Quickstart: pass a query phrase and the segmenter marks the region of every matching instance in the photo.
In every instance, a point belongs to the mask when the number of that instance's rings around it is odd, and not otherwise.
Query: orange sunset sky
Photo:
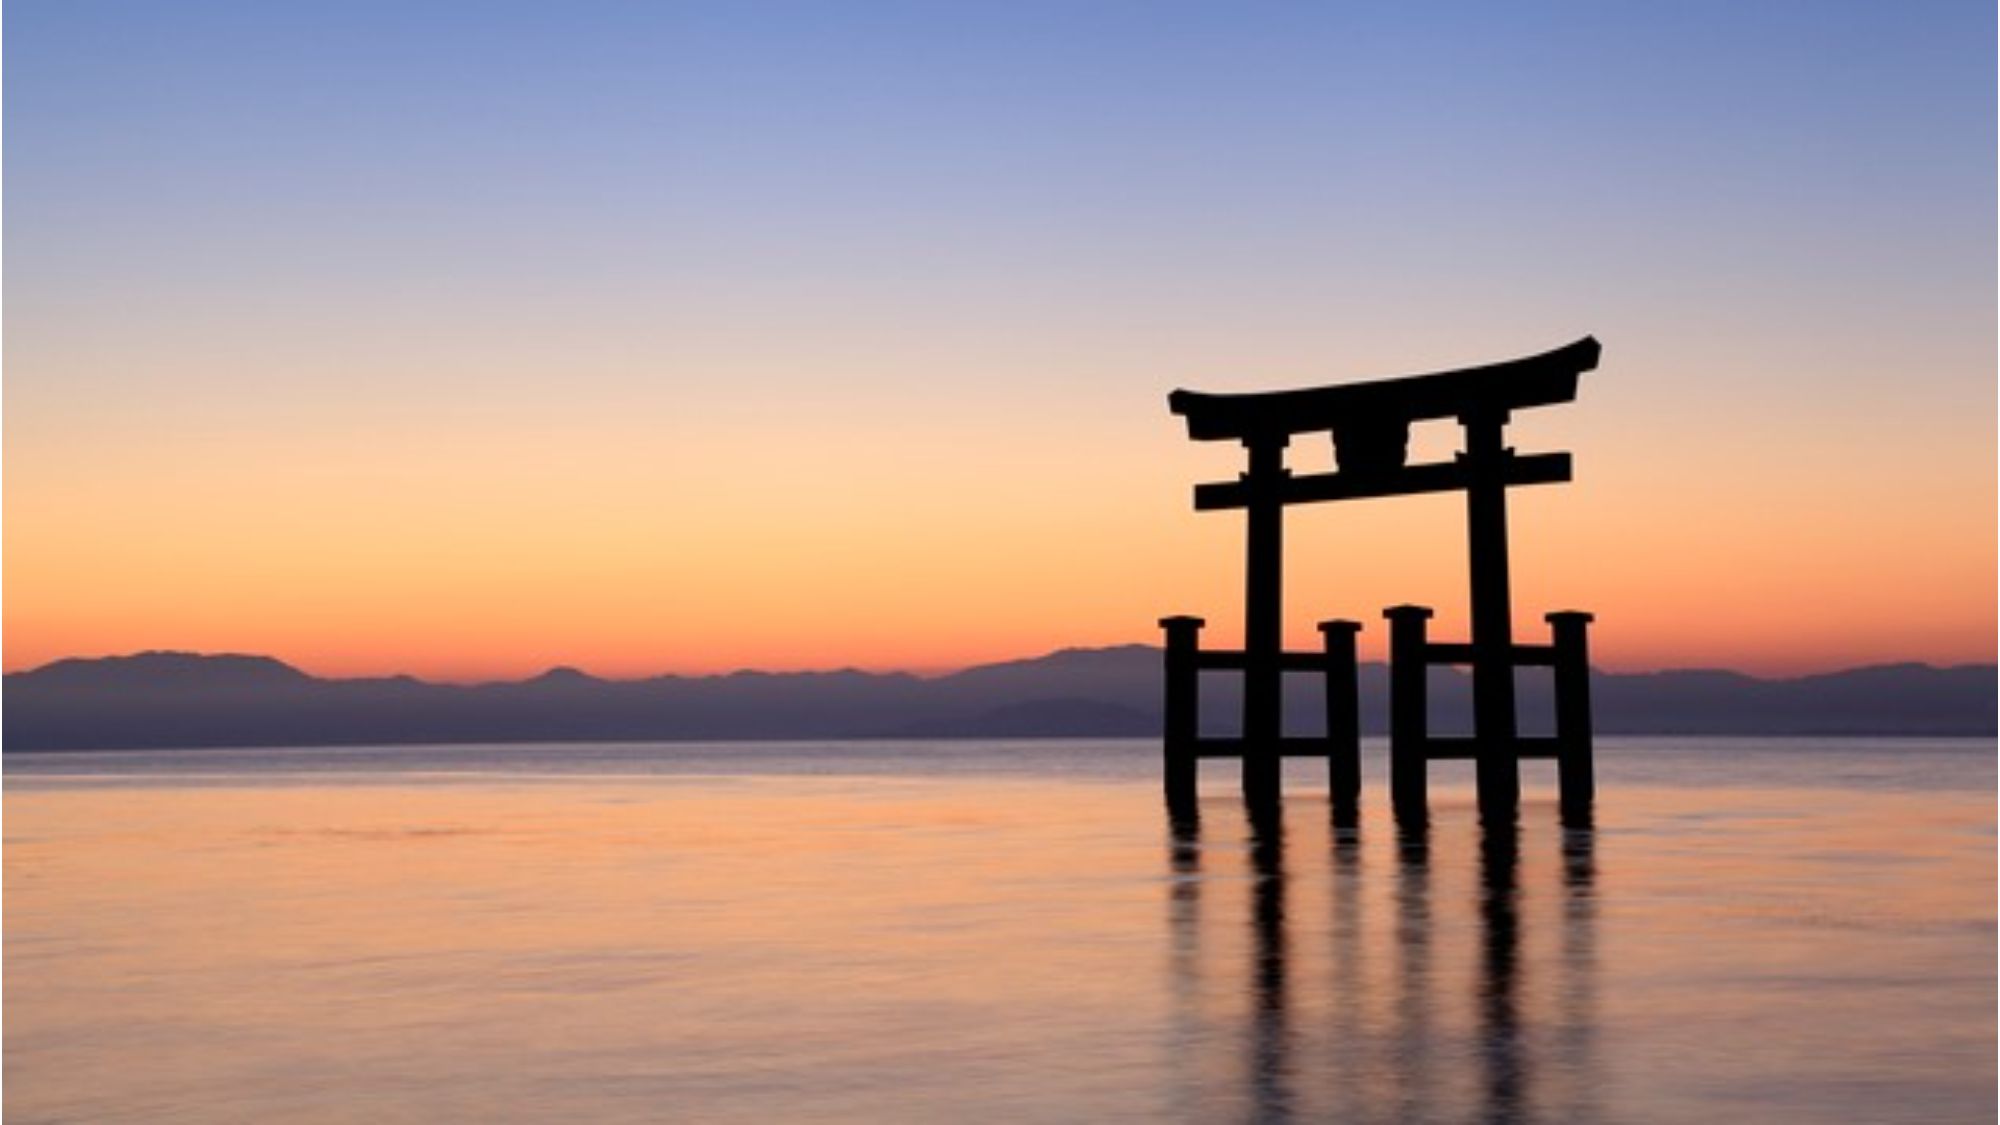
[[[1143,5],[493,6],[473,28],[416,5],[18,7],[6,36],[4,666],[156,648],[269,653],[317,674],[518,677],[561,663],[604,675],[850,666],[932,671],[1068,647],[1155,641],[1162,614],[1202,613],[1216,645],[1239,640],[1241,515],[1192,511],[1191,485],[1239,471],[1237,448],[1189,443],[1166,393],[1289,387],[1502,360],[1596,334],[1605,350],[1574,404],[1520,416],[1514,445],[1574,452],[1575,482],[1513,493],[1515,602],[1524,633],[1550,608],[1594,610],[1593,660],[1611,670],[1701,666],[1787,674],[1890,661],[1991,662],[1996,649],[1994,15],[1990,5],[1663,5],[1644,11]],[[1288,519],[1288,640],[1308,647],[1319,617],[1360,617],[1364,657],[1381,655],[1383,605],[1431,602],[1439,635],[1464,631],[1463,501],[1439,496],[1294,509]],[[1331,464],[1325,443],[1299,443],[1294,468]]]

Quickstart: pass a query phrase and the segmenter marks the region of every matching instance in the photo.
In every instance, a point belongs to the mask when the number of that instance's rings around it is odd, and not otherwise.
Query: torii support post
[[[1325,663],[1324,674],[1330,792],[1335,823],[1348,826],[1356,822],[1361,785],[1357,650],[1358,621],[1328,620],[1318,625],[1323,637]]]
[[[1400,605],[1383,611],[1390,624],[1390,739],[1392,803],[1397,819],[1415,821],[1426,818],[1428,745],[1427,632],[1432,610],[1424,606]]]
[[[1593,817],[1594,793],[1594,754],[1591,724],[1587,629],[1594,616],[1586,612],[1564,611],[1546,614],[1552,635],[1558,773],[1562,821],[1576,828],[1589,825]]]
[[[1287,438],[1261,435],[1246,442],[1250,462],[1244,478],[1247,493],[1245,663],[1243,685],[1243,792],[1253,804],[1277,801],[1281,788],[1282,682],[1282,484],[1289,475],[1282,464]]]
[[[1478,796],[1482,817],[1509,821],[1517,814],[1519,798],[1516,715],[1506,503],[1507,469],[1513,455],[1503,442],[1508,412],[1502,409],[1485,409],[1461,417],[1466,447],[1461,460],[1470,472],[1467,495],[1473,702]]]
[[[1201,617],[1173,616],[1159,620],[1165,634],[1164,761],[1165,796],[1171,814],[1177,818],[1195,810],[1198,761],[1199,697],[1198,653],[1199,633],[1205,623]]]

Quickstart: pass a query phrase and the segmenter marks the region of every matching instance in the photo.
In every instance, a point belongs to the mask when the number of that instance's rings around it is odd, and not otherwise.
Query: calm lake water
[[[1247,824],[1228,763],[1206,764],[1200,825],[1170,829],[1157,797],[1157,747],[1139,742],[564,746],[11,755],[5,757],[5,1113],[14,1122],[858,1121],[1960,1122],[1995,1118],[1995,747],[1991,741],[1621,740],[1601,745],[1597,829],[1558,827],[1548,763],[1529,763],[1519,833],[1481,834],[1466,772],[1437,767],[1429,832],[1400,835],[1387,810],[1381,745],[1369,744],[1367,800],[1358,832],[1330,827],[1322,769],[1294,761],[1281,823]]]

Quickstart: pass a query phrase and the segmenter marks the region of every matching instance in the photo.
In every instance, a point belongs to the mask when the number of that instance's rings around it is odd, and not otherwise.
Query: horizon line
[[[931,668],[839,666],[765,668],[744,666],[712,671],[661,671],[625,676],[599,674],[570,663],[555,663],[517,676],[437,677],[397,671],[340,675],[316,672],[292,660],[272,653],[155,648],[113,653],[62,656],[33,665],[0,670],[7,677],[31,674],[65,663],[94,663],[153,656],[270,661],[318,681],[338,681],[406,679],[438,686],[473,686],[521,683],[569,672],[602,683],[636,683],[659,679],[717,679],[743,675],[822,675],[855,674],[940,679],[979,668],[1039,661],[1069,653],[1098,653],[1124,649],[1163,650],[1159,644],[1136,641],[1101,645],[1062,645],[1035,654]],[[1765,682],[1785,682],[1880,668],[1919,667],[1939,671],[1974,668],[2000,670],[2000,662],[1988,660],[1943,663],[1922,659],[1888,659],[1781,674],[1760,674],[1718,664],[1611,668],[1592,662],[1591,671],[1602,675],[1637,676],[1682,673],[1722,673]],[[1386,659],[1360,660],[1361,665],[1387,666]]]

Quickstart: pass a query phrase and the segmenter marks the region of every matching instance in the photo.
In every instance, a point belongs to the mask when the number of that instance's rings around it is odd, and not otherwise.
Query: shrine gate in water
[[[1247,451],[1247,470],[1236,480],[1197,485],[1196,510],[1244,509],[1247,527],[1244,648],[1238,652],[1199,648],[1200,617],[1162,618],[1166,638],[1165,787],[1170,809],[1192,809],[1200,757],[1242,757],[1245,798],[1260,804],[1279,798],[1282,757],[1327,755],[1335,816],[1352,817],[1360,788],[1356,621],[1322,621],[1323,652],[1285,652],[1282,647],[1282,515],[1286,505],[1451,491],[1467,496],[1471,635],[1469,643],[1436,642],[1428,637],[1429,608],[1407,604],[1389,608],[1391,789],[1397,816],[1423,816],[1429,760],[1473,758],[1482,814],[1512,816],[1518,807],[1520,758],[1556,758],[1564,819],[1588,820],[1594,792],[1586,631],[1591,615],[1573,611],[1546,614],[1552,634],[1548,644],[1516,644],[1513,638],[1506,505],[1509,487],[1569,481],[1572,463],[1567,453],[1519,454],[1505,444],[1505,428],[1513,411],[1573,401],[1579,375],[1597,366],[1600,344],[1589,336],[1560,349],[1512,361],[1427,375],[1266,393],[1208,394],[1177,389],[1169,398],[1170,411],[1185,418],[1191,440],[1238,440]],[[1427,669],[1433,665],[1470,665],[1475,733],[1470,739],[1432,736],[1428,728]],[[1282,736],[1282,675],[1287,671],[1320,671],[1325,676],[1328,731],[1324,740]],[[1241,736],[1233,739],[1201,736],[1198,683],[1201,670],[1236,670],[1243,678]],[[1553,666],[1557,733],[1551,738],[1525,738],[1518,734],[1514,668],[1535,665]],[[1407,464],[1412,422],[1453,418],[1463,427],[1464,448],[1450,461]],[[1283,462],[1294,434],[1329,433],[1335,450],[1335,472],[1295,476]]]

